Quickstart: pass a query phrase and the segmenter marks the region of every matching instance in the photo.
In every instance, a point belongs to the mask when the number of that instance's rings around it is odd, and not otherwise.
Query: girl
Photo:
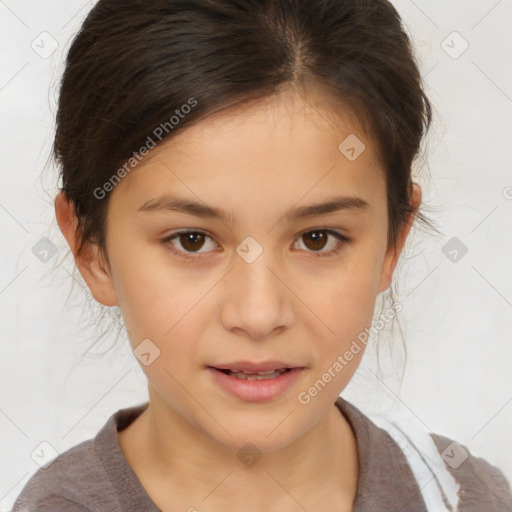
[[[222,511],[240,508],[247,511],[511,511],[510,487],[500,471],[452,440],[436,434],[407,432],[398,425],[381,428],[339,396],[357,369],[363,355],[377,297],[391,286],[393,272],[414,219],[428,223],[420,211],[421,189],[411,180],[411,167],[431,120],[431,106],[424,92],[409,39],[393,6],[385,0],[101,0],[91,11],[70,48],[60,94],[54,152],[62,171],[62,186],[55,200],[56,218],[93,297],[103,305],[120,307],[133,351],[148,380],[149,402],[115,412],[96,436],[64,452],[30,479],[15,503],[14,511]]]

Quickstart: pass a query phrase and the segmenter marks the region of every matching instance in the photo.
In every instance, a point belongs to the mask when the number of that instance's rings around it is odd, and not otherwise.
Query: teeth
[[[240,371],[231,371],[227,374],[230,376],[246,380],[260,380],[274,378],[278,377],[287,370],[285,369],[281,369],[277,370],[267,371],[265,372],[251,373],[244,371],[238,372]]]
[[[245,371],[240,371],[243,373],[249,375],[269,375],[275,372],[276,371],[282,371],[280,370],[269,370],[271,371],[261,372],[256,372],[256,373]]]

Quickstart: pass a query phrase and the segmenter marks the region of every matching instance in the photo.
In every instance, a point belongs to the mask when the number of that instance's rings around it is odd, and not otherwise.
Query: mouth
[[[288,366],[282,362],[263,365],[253,365],[252,363],[234,364],[227,368],[220,366],[210,366],[206,367],[212,378],[212,382],[221,390],[231,396],[247,402],[263,402],[270,401],[290,392],[297,384],[306,368],[301,366]],[[263,370],[261,366],[267,366]]]
[[[233,377],[248,380],[256,380],[277,378],[286,373],[298,369],[305,369],[301,364],[292,364],[277,360],[269,360],[257,363],[245,360],[246,361],[240,361],[216,364],[209,367]]]
[[[245,380],[261,380],[272,379],[277,378],[286,373],[292,370],[291,368],[285,368],[273,370],[262,372],[253,372],[239,371],[227,369],[222,369],[210,367],[232,377]]]

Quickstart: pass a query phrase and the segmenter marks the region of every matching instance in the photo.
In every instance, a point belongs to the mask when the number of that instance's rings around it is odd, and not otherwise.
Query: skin
[[[114,188],[110,195],[107,219],[107,263],[94,243],[75,261],[95,299],[106,306],[120,306],[133,350],[148,337],[161,353],[149,366],[140,364],[148,379],[150,407],[118,436],[121,449],[153,501],[163,510],[221,511],[235,506],[247,511],[352,510],[359,468],[354,433],[334,403],[354,373],[365,350],[361,350],[307,405],[299,403],[297,393],[308,389],[371,323],[377,295],[388,288],[413,218],[404,226],[395,249],[386,247],[388,223],[384,175],[373,142],[338,109],[336,117],[321,98],[290,90],[267,99],[212,115],[159,146]],[[245,402],[221,390],[204,366],[240,360],[258,361],[277,359],[306,367],[291,390],[266,403]],[[165,192],[232,211],[233,222],[199,218],[171,211],[137,212],[139,206]],[[325,201],[335,193],[363,197],[371,206],[367,212],[347,210],[290,222],[282,217],[292,207]],[[54,202],[58,224],[76,257],[76,219],[73,208],[60,193]],[[351,242],[341,242],[333,256],[317,256],[336,247],[338,240],[331,235],[323,246],[304,235],[316,228],[332,228],[352,238]],[[203,230],[210,236],[195,245],[180,244],[180,239],[165,243],[160,239],[182,229]],[[367,147],[355,161],[349,161],[337,147],[350,134],[356,134]],[[249,235],[263,248],[263,253],[249,265],[235,249]],[[263,454],[257,463],[247,468],[237,457],[238,450],[249,441]],[[419,207],[422,190],[415,184],[412,204]],[[187,261],[169,251],[171,246],[193,258]]]

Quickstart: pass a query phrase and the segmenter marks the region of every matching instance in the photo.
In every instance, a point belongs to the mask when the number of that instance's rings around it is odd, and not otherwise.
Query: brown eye
[[[331,229],[315,229],[304,233],[299,237],[299,241],[302,241],[306,248],[306,252],[309,252],[319,257],[338,255],[337,249],[344,244],[350,242],[350,239],[338,232]],[[331,250],[323,250],[329,243],[329,239],[330,237],[334,238],[334,244],[331,244]]]
[[[206,249],[208,249],[206,241],[210,239],[214,248],[216,244],[211,236],[206,233],[198,231],[182,231],[173,234],[161,240],[163,244],[167,246],[172,253],[188,261],[199,258],[211,251],[206,250],[202,250],[206,244]]]
[[[328,235],[323,231],[310,231],[302,237],[309,242],[305,244],[310,250],[317,251],[322,250],[325,245],[328,239]]]
[[[192,261],[208,254],[212,250],[202,250],[207,244],[208,239],[214,244],[213,247],[217,245],[211,236],[204,232],[198,231],[181,231],[168,236],[161,240],[169,249],[173,253],[179,257],[188,261]],[[325,257],[338,255],[338,249],[346,243],[350,243],[351,239],[344,235],[331,229],[322,229],[318,228],[304,233],[299,238],[299,242],[303,243],[305,247],[304,252],[308,252],[319,257]],[[323,250],[329,246],[330,239],[332,239],[329,250]]]
[[[186,251],[193,252],[199,249],[203,246],[205,240],[205,236],[203,233],[195,232],[189,232],[187,233],[183,233],[179,234],[179,238],[181,245]]]

